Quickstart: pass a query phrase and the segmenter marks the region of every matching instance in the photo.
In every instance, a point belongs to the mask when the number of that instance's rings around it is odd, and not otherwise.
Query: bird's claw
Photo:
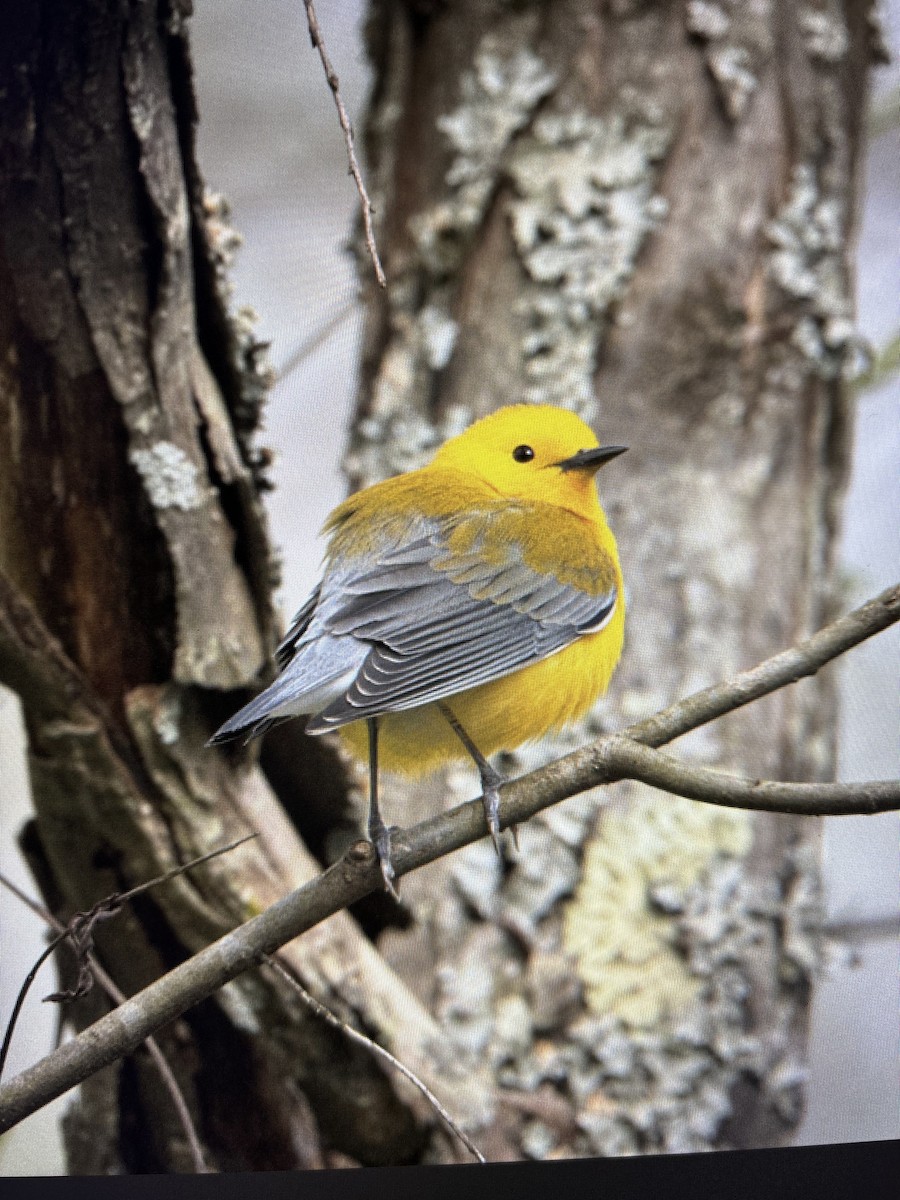
[[[395,901],[400,902],[399,891],[394,882],[396,877],[391,854],[391,835],[398,828],[394,826],[389,827],[380,822],[370,828],[369,833],[379,864],[385,889]]]
[[[497,775],[492,779],[483,781],[483,787],[482,798],[488,830],[498,857],[502,862],[504,858],[499,820],[500,797],[499,787],[504,781],[501,776]]]

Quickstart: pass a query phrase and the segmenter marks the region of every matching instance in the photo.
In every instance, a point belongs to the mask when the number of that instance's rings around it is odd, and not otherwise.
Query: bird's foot
[[[481,770],[482,799],[488,828],[494,847],[499,859],[503,862],[503,852],[499,819],[500,798],[499,789],[506,781],[505,777],[494,770],[488,763]]]
[[[379,821],[370,824],[369,831],[370,840],[374,847],[384,883],[385,890],[399,903],[400,899],[398,889],[394,882],[396,877],[391,854],[391,835],[398,830],[396,826],[389,827]]]

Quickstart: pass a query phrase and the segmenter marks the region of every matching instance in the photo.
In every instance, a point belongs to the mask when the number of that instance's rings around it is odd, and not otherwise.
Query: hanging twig
[[[195,1173],[212,1173],[205,1160],[200,1142],[186,1101],[176,1079],[155,1038],[148,1035],[145,1045],[172,1100],[190,1150]],[[59,943],[66,940],[69,931],[51,913],[24,893],[10,880],[0,873],[0,883],[57,932],[58,936],[51,943],[29,974],[32,979],[42,963]],[[123,1004],[127,998],[95,958],[90,955],[90,964],[93,975],[98,983],[115,1004]],[[11,1021],[7,1031],[9,1036],[13,1025]]]
[[[176,968],[0,1089],[0,1132],[14,1124],[98,1070],[133,1050],[144,1038],[300,934],[384,884],[370,843],[358,842],[329,869]],[[822,666],[900,619],[900,586],[893,587],[798,645],[721,684],[706,689],[617,734],[606,737],[501,787],[501,827],[521,822],[570,796],[628,775],[610,768],[611,755],[625,739],[654,748],[802,678],[815,674]],[[484,812],[480,797],[395,834],[392,860],[398,877],[485,836]],[[853,811],[900,808],[900,785],[889,784],[884,795],[879,783],[877,804],[872,803],[873,788],[865,784],[863,802]],[[802,812],[835,812],[835,788],[827,785],[805,785],[818,790],[818,803],[810,807],[810,792],[804,790]],[[783,800],[777,811],[799,811]]]
[[[390,1064],[418,1089],[450,1129],[464,1144],[476,1159],[482,1164],[486,1162],[484,1156],[462,1128],[457,1123],[426,1084],[389,1051],[336,1016],[307,991],[291,967],[277,956],[261,955],[262,960],[282,977],[294,990],[306,1006],[321,1018],[344,1034],[348,1039],[361,1045]]]
[[[62,942],[68,937],[68,931],[63,928],[59,935],[51,941],[40,955],[28,973],[19,990],[7,1024],[2,1045],[0,1049],[0,1078],[4,1071],[12,1039],[22,1007],[32,984],[40,969],[58,946]],[[17,895],[21,895],[10,881],[0,874],[0,882]]]
[[[86,994],[92,987],[94,978],[92,953],[94,946],[93,931],[98,923],[117,915],[126,901],[220,855],[227,853],[257,836],[251,834],[176,867],[123,893],[114,893],[96,902],[89,910],[76,912],[65,927],[53,919],[60,931],[41,954],[29,972],[19,992],[6,1028],[0,1054],[0,1078],[3,1071],[17,1020],[29,990],[40,968],[61,942],[66,941],[75,954],[78,968],[77,980],[74,988],[46,996],[44,1001],[68,1003]],[[26,903],[25,897],[7,880],[0,875],[0,880]]]
[[[349,170],[355,181],[360,198],[364,225],[365,242],[373,265],[377,281],[382,288],[386,288],[386,278],[376,245],[373,222],[373,210],[356,155],[352,125],[342,99],[338,78],[327,53],[315,9],[312,0],[304,0],[312,47],[318,51],[329,87],[333,95],[345,141],[349,163]]]

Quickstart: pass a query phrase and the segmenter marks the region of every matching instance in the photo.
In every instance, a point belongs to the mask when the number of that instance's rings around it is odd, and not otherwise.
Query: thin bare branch
[[[850,613],[834,621],[807,639],[722,683],[710,686],[621,732],[642,744],[658,747],[782,687],[814,675],[823,667],[861,642],[900,621],[900,584],[895,584]]]
[[[215,858],[230,852],[244,844],[257,838],[258,834],[254,833],[242,837],[170,869],[162,874],[142,883],[123,893],[116,893],[99,903],[104,904],[116,902],[120,905],[138,895],[189,871],[198,866]]]
[[[803,816],[831,816],[887,812],[900,809],[900,780],[875,781],[863,783],[801,783],[752,780],[701,766],[695,763],[687,764],[625,736],[614,736],[605,741],[603,753],[610,771],[618,777],[636,780],[672,794],[719,806]]]
[[[345,304],[316,330],[299,342],[289,354],[284,363],[277,373],[277,379],[284,382],[305,359],[326,342],[333,332],[340,327],[357,307],[355,300]]]
[[[449,1128],[460,1140],[480,1163],[484,1164],[486,1160],[478,1148],[423,1081],[386,1049],[336,1016],[308,992],[290,966],[277,956],[263,955],[262,960],[275,971],[292,987],[303,1003],[318,1016],[340,1031],[350,1040],[362,1046],[391,1065],[419,1090]]]
[[[202,1148],[188,1106],[175,1077],[155,1038],[149,1035],[145,1044],[172,1100],[190,1150],[195,1173],[212,1173],[205,1160]],[[68,929],[47,910],[18,888],[11,880],[0,874],[0,883],[57,932],[57,936],[49,946],[41,961],[62,941],[68,937]],[[117,1005],[123,1004],[127,998],[92,955],[90,961],[92,973],[109,998]],[[36,973],[39,962],[31,973]]]
[[[356,155],[352,125],[342,99],[338,78],[327,53],[314,5],[312,0],[304,0],[310,36],[313,48],[317,50],[323,66],[327,81],[333,95],[345,141],[349,163],[349,170],[354,179],[360,197],[366,245],[373,265],[377,281],[382,288],[386,288],[386,278],[376,245],[373,222],[373,210]]]
[[[825,925],[823,933],[836,942],[852,945],[876,942],[889,942],[895,944],[900,933],[900,916],[894,914],[857,919],[833,921]]]
[[[328,870],[176,968],[0,1089],[0,1132],[134,1048],[151,1033],[294,938],[382,885],[380,870],[368,842],[359,842]],[[628,738],[645,746],[659,746],[751,701],[814,673],[840,654],[900,620],[900,584],[790,649],[729,681],[695,694],[646,720],[595,742],[502,787],[501,826],[519,823],[563,799],[617,778],[608,761],[609,748]],[[397,833],[393,839],[393,862],[398,877],[483,837],[486,829],[480,797]],[[868,799],[862,811],[872,811]]]
[[[176,877],[207,861],[226,853],[255,838],[257,834],[251,834],[180,865],[123,893],[114,893],[99,900],[89,910],[76,912],[58,937],[54,939],[42,953],[26,978],[19,993],[6,1029],[0,1055],[0,1078],[2,1075],[16,1023],[24,1001],[37,973],[44,962],[62,941],[66,941],[76,957],[78,971],[74,988],[48,994],[44,999],[49,1002],[69,1003],[87,994],[93,986],[94,976],[91,965],[96,925],[117,916],[125,902],[140,894]]]

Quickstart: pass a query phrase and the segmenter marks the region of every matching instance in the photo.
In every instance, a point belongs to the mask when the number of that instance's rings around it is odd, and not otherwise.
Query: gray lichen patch
[[[424,465],[444,439],[441,428],[414,407],[404,408],[400,402],[404,387],[412,387],[414,376],[425,369],[416,331],[411,331],[408,340],[397,338],[387,350],[377,384],[372,411],[356,426],[354,445],[345,457],[344,467],[349,476],[362,488],[386,477],[408,471]]]
[[[638,793],[624,806],[605,809],[601,792],[577,797],[523,825],[505,870],[497,869],[487,840],[455,856],[448,889],[431,918],[435,942],[441,949],[439,1020],[460,1055],[487,1063],[502,1087],[532,1098],[547,1088],[570,1110],[576,1131],[563,1138],[567,1153],[602,1154],[709,1149],[733,1114],[733,1089],[739,1080],[758,1081],[775,1116],[788,1124],[799,1085],[786,1034],[793,992],[806,985],[819,966],[818,903],[814,860],[800,851],[780,879],[761,880],[746,868],[755,819],[748,813],[706,807],[630,785]],[[761,948],[772,943],[777,918],[779,975],[775,1009],[784,1013],[785,1036],[761,1040],[746,1032],[753,973]],[[565,751],[581,735],[569,729],[548,745],[510,755],[503,770],[513,772]],[[522,1153],[544,1153],[554,1138],[526,1121],[520,1131]],[[460,796],[471,794],[471,777],[451,779]]]
[[[709,0],[689,0],[686,6],[686,26],[691,34],[709,40],[724,38],[731,28],[731,17],[727,8],[720,3],[714,3]]]
[[[243,241],[242,235],[232,226],[230,208],[226,198],[220,194],[207,191],[203,198],[204,227],[214,286],[223,309],[229,312],[226,347],[239,386],[230,397],[234,431],[257,488],[265,491],[271,487],[268,471],[271,457],[266,450],[256,445],[255,436],[261,423],[266,400],[275,378],[269,355],[269,344],[259,341],[257,334],[258,315],[249,305],[230,312],[234,288],[230,273],[237,253]]]
[[[631,960],[640,985],[631,989],[632,1006],[619,1012],[615,996],[604,996],[602,1012],[585,1011],[556,1030],[553,1039],[534,1038],[527,1053],[505,1063],[503,1078],[505,1085],[531,1093],[550,1083],[572,1103],[579,1131],[571,1148],[580,1153],[629,1153],[653,1150],[680,1151],[708,1148],[733,1110],[731,1091],[738,1079],[764,1079],[783,1060],[787,1079],[791,1079],[790,1056],[777,1038],[767,1045],[745,1032],[753,960],[770,934],[773,913],[794,909],[789,888],[786,906],[777,884],[773,895],[756,897],[739,860],[746,847],[745,814],[735,814],[736,828],[704,840],[697,853],[663,871],[653,884],[637,870],[644,892],[635,910],[644,914],[637,928],[621,942],[619,960],[606,964],[603,973],[613,975]],[[619,840],[615,847],[623,859],[616,888],[618,906],[627,910],[632,863],[627,844]],[[650,971],[651,999],[661,1006],[652,1019],[642,1006],[648,978],[646,964],[661,952],[671,973]],[[670,932],[658,939],[644,921],[655,913]],[[606,927],[594,930],[595,940],[605,943]],[[665,851],[651,857],[660,866],[669,858]],[[785,1005],[789,986],[775,1003]],[[667,842],[664,835],[657,840],[657,851]],[[784,1098],[770,1097],[774,1109]],[[658,827],[644,840],[653,843]],[[667,807],[669,798],[653,802]]]
[[[844,252],[848,215],[846,203],[839,196],[821,189],[815,166],[801,162],[793,170],[789,191],[782,207],[767,229],[767,236],[773,248],[769,260],[769,274],[786,298],[801,303],[805,311],[798,321],[792,339],[795,346],[822,377],[831,378],[853,374],[860,364],[861,347],[854,330],[852,295]]]
[[[835,64],[845,57],[849,49],[850,40],[843,14],[838,5],[832,0],[821,0],[820,4],[808,6],[800,15],[800,24],[807,50],[811,58],[825,64]]]
[[[710,71],[718,86],[728,114],[732,121],[738,121],[747,109],[758,82],[752,67],[752,60],[750,52],[746,46],[734,45],[726,45],[712,49],[708,52],[707,60]]]
[[[769,41],[770,0],[689,0],[685,8],[685,22],[688,32],[703,43],[705,61],[726,115],[732,123],[738,122],[745,114],[757,89],[760,64],[766,58]]]
[[[183,451],[172,442],[160,441],[146,449],[136,448],[130,451],[129,458],[143,480],[146,492],[151,503],[158,510],[173,508],[187,511],[201,507],[206,497],[198,481],[198,470]]]
[[[547,114],[538,118],[530,135],[519,143],[509,165],[517,196],[510,208],[514,241],[530,283],[517,307],[525,328],[523,343],[525,400],[569,406],[589,417],[593,415],[593,376],[606,316],[632,276],[643,241],[666,213],[665,199],[654,194],[657,165],[664,155],[669,141],[668,131],[650,119],[618,113],[605,120],[579,113]]]
[[[539,102],[552,91],[557,76],[530,49],[516,46],[517,36],[511,32],[508,38],[495,33],[486,35],[478,48],[472,69],[462,77],[460,103],[454,111],[438,119],[437,124],[455,153],[445,179],[453,196],[448,205],[437,208],[416,223],[417,242],[427,267],[435,273],[448,269],[447,252],[461,253],[466,234],[477,229],[497,181],[504,157],[515,136],[525,127]]]
[[[531,29],[535,14],[526,12],[481,40],[470,70],[463,75],[458,105],[436,121],[452,152],[441,200],[410,219],[413,253],[390,292],[389,332],[366,418],[359,424],[347,468],[357,486],[421,464],[442,439],[457,431],[456,413],[447,414],[439,430],[428,412],[438,373],[451,365],[460,334],[455,313],[460,272],[491,201],[506,180],[515,194],[503,198],[525,284],[512,314],[519,352],[496,370],[519,400],[572,407],[590,420],[595,416],[592,382],[606,318],[630,280],[646,236],[666,214],[666,201],[655,193],[656,176],[670,136],[651,106],[631,89],[623,90],[610,117],[602,119],[583,113],[533,115],[555,88],[556,76],[533,51],[523,47],[519,24]]]

